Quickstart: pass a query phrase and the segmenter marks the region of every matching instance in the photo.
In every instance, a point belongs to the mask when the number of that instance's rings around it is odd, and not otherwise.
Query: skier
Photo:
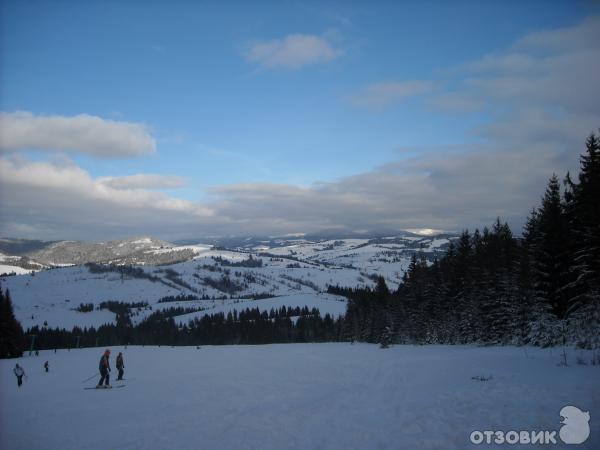
[[[45,372],[49,372],[49,364],[47,360],[44,364],[44,366]]]
[[[22,385],[22,381],[23,377],[25,374],[24,369],[18,364],[17,363],[15,367],[13,370],[14,373],[17,378],[18,387],[20,387]]]
[[[119,352],[119,353],[116,359],[116,366],[118,370],[118,376],[117,380],[123,380],[124,366],[124,364],[122,352]]]
[[[109,362],[110,350],[106,349],[100,360],[99,365],[99,369],[101,376],[100,380],[96,388],[102,388],[104,383],[104,388],[110,388],[109,380],[110,376],[109,374],[111,370]]]

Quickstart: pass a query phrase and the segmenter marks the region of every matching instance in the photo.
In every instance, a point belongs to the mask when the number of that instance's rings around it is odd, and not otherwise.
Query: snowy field
[[[95,373],[103,348],[41,352],[40,356],[0,361],[0,448],[4,450],[205,449],[425,449],[502,448],[497,445],[471,445],[468,438],[473,430],[560,430],[559,409],[568,404],[590,412],[591,436],[585,444],[568,446],[573,449],[600,449],[600,367],[589,364],[593,353],[570,349],[568,367],[559,366],[560,356],[558,349],[457,346],[397,346],[384,350],[369,344],[332,343],[252,346],[112,348],[111,364],[119,350],[124,352],[127,384],[123,389],[84,390],[83,386],[93,386],[97,379],[81,382]],[[23,365],[29,377],[20,389],[11,371],[16,361]],[[50,362],[50,373],[42,372],[43,361]],[[588,365],[577,365],[577,356],[587,361]],[[492,378],[484,382],[472,377]]]

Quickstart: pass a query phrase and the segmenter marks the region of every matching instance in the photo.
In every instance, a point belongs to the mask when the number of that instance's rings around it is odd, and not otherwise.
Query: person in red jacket
[[[106,349],[100,360],[99,365],[99,369],[101,376],[100,380],[96,388],[103,388],[101,387],[109,388],[111,387],[109,383],[110,375],[111,368],[109,362],[110,350]],[[104,387],[103,385],[104,382]]]

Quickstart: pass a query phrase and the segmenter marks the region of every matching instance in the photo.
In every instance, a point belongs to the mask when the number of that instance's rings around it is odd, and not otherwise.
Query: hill
[[[444,253],[452,237],[447,235],[423,237],[414,235],[363,239],[339,239],[319,241],[300,239],[278,239],[270,245],[265,242],[248,242],[246,246],[228,249],[207,245],[191,245],[179,246],[149,238],[103,243],[58,242],[32,253],[29,257],[53,266],[39,266],[38,271],[22,275],[0,277],[0,287],[10,290],[17,317],[26,329],[30,327],[87,327],[116,322],[116,314],[99,306],[104,302],[111,301],[147,305],[132,312],[134,324],[152,312],[170,307],[202,308],[203,314],[250,307],[268,311],[281,306],[317,307],[324,314],[341,315],[344,309],[342,298],[323,294],[329,286],[374,286],[377,276],[382,275],[390,287],[397,288],[414,252],[420,252],[430,260]]]

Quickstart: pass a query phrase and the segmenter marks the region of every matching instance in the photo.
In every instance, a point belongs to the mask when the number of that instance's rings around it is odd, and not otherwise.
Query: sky
[[[498,215],[519,233],[527,213],[538,204],[550,176],[576,172],[586,137],[600,127],[600,3],[591,1],[268,2],[14,1],[0,0],[0,235],[25,238],[98,240],[150,235],[169,240],[252,235],[269,236],[330,231],[371,233],[424,228],[453,231],[490,225]]]

